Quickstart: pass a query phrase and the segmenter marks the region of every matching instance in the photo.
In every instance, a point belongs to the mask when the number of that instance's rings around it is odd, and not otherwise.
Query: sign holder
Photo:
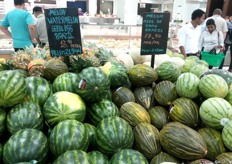
[[[158,54],[164,54],[166,53],[168,37],[169,23],[170,17],[170,13],[144,13],[143,16],[142,29],[141,48],[140,54],[143,55],[151,55],[151,67],[154,68],[155,59],[155,55]]]

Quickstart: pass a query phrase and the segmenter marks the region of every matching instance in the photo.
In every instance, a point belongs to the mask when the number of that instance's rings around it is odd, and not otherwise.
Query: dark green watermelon
[[[109,164],[109,162],[108,157],[101,153],[102,152],[96,151],[90,151],[92,152],[88,152],[88,155],[90,159],[91,159],[94,164]]]
[[[118,107],[110,100],[104,99],[100,101],[92,104],[88,110],[88,116],[92,124],[96,126],[105,118],[113,116],[118,116],[119,114]]]
[[[119,117],[113,116],[115,117],[109,117],[101,121],[96,130],[96,139],[98,147],[99,150],[104,154],[108,156],[109,155],[110,156],[122,149],[128,148],[132,148],[133,143],[134,141],[134,137],[133,132],[131,127],[126,121]]]
[[[114,154],[110,161],[110,164],[148,164],[148,162],[144,156],[139,152],[135,150],[131,149],[124,149]]]
[[[24,161],[25,162],[30,162],[34,160],[38,162],[38,164],[42,164],[45,163],[46,158],[48,151],[48,144],[46,136],[40,131],[35,129],[22,129],[13,134],[5,144],[3,150],[3,160],[5,164],[9,164],[16,163]]]
[[[89,145],[88,150],[93,150],[97,147],[96,144],[96,127],[88,123],[84,123],[85,127],[87,130],[89,138]]]
[[[43,116],[41,112],[41,107],[37,104],[33,102],[25,102],[16,106],[9,111],[7,115],[7,121],[6,123],[8,131],[12,134],[16,132],[21,129],[30,128],[36,129],[38,130],[42,130],[44,122],[43,121]]]
[[[61,155],[55,160],[53,164],[94,164],[91,160],[86,152],[79,150],[70,150],[68,151],[67,151]]]
[[[5,129],[5,125],[6,113],[3,109],[0,108],[0,136],[1,136]]]
[[[57,157],[64,153],[65,151],[70,150],[81,150],[86,151],[88,147],[89,143],[89,137],[88,132],[85,126],[81,122],[74,120],[65,120],[56,125],[52,130],[49,137],[49,144],[50,150],[55,157]]]
[[[27,92],[26,99],[28,101],[32,101],[37,103],[41,106],[43,106],[48,97],[52,94],[52,91],[51,86],[47,80],[41,77],[31,76],[33,77],[28,77],[25,79],[26,83]]]

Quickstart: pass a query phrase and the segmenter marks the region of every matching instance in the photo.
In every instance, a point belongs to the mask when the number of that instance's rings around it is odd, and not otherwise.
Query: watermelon
[[[88,110],[88,116],[90,120],[91,123],[96,126],[105,118],[113,116],[118,116],[119,114],[118,107],[110,100],[108,100],[104,99],[100,101],[95,103],[91,104],[90,108]]]
[[[108,164],[109,162],[108,157],[101,153],[102,152],[96,151],[90,151],[92,152],[88,152],[88,155],[90,159],[91,159],[94,164]]]
[[[177,122],[171,122],[167,124],[166,124],[160,132],[160,141],[162,146],[169,154],[181,159],[186,160],[194,160],[202,158],[207,154],[207,148],[206,144],[200,134],[191,128],[181,123]]]
[[[122,149],[131,148],[132,148],[133,143],[134,141],[134,137],[133,132],[131,127],[126,121],[119,117],[113,116],[115,117],[109,117],[102,120],[98,126],[96,130],[96,140],[98,147],[99,150],[104,154],[108,156],[110,156]]]
[[[199,91],[198,87],[199,87],[200,80],[197,76],[192,73],[185,73],[181,74],[177,80],[176,85],[176,90],[179,96],[182,97],[193,99],[197,97],[199,95]]]
[[[74,119],[82,122],[85,118],[86,112],[86,107],[85,103],[82,98],[78,95],[70,92],[64,91],[59,91],[61,92],[57,92],[50,96],[46,101],[43,108],[43,114],[45,118],[45,119],[49,125],[53,126],[60,122],[64,120],[70,119]]]
[[[64,91],[73,92],[74,94],[75,90],[75,85],[73,85],[77,82],[78,78],[78,75],[74,73],[68,72],[66,73],[64,73],[55,78],[55,79],[52,84],[52,89],[54,93],[60,91]]]
[[[57,157],[69,150],[81,150],[86,151],[88,147],[89,143],[89,137],[88,132],[85,126],[81,122],[74,120],[65,120],[56,125],[52,130],[49,137],[49,146],[52,153],[55,157]]]
[[[0,163],[2,160],[3,147],[1,143],[0,144]]]
[[[151,84],[156,81],[158,77],[157,72],[156,70],[151,67],[147,65],[141,64],[136,64],[129,69],[128,73],[129,79],[134,86],[139,87],[147,86]]]
[[[157,68],[158,76],[159,80],[163,81],[165,80],[173,82],[175,82],[180,75],[181,74],[181,70],[179,66],[176,64],[170,61],[167,61],[163,63]]]
[[[222,138],[225,145],[231,152],[232,150],[232,121],[231,121],[226,124],[225,125],[222,131]]]
[[[25,79],[23,75],[14,71],[10,71],[10,70],[8,71],[4,71],[0,73],[0,107],[6,108],[7,107],[12,107],[23,101],[23,100],[26,95],[26,84]]]
[[[6,123],[8,131],[12,134],[16,132],[21,129],[30,128],[40,130],[42,130],[43,126],[43,116],[41,112],[41,108],[37,103],[31,102],[24,102],[16,106],[9,111],[7,115],[7,119]]]
[[[1,136],[5,129],[5,125],[6,113],[3,109],[0,108],[0,136]]]
[[[71,150],[67,151],[61,155],[55,160],[53,164],[94,164],[91,160],[87,153],[83,151],[79,150]]]
[[[88,150],[92,150],[93,148],[93,151],[96,147],[96,127],[88,123],[84,123],[85,127],[87,130],[89,138],[89,145]]]
[[[144,155],[147,159],[151,160],[154,156],[161,152],[161,145],[159,139],[159,130],[152,125],[147,123],[139,123],[133,130],[135,139],[134,144],[135,149],[137,150]]]
[[[46,158],[48,151],[48,142],[46,137],[41,131],[34,129],[22,129],[13,134],[5,144],[3,150],[3,160],[5,164],[9,164],[16,163],[24,161],[25,162],[29,162],[33,160],[37,161],[38,164],[42,164],[45,163]]]
[[[211,74],[210,74],[201,78],[199,85],[199,89],[201,93],[202,93],[205,98],[218,97],[222,98],[226,97],[227,94],[229,89],[228,90],[228,86],[225,80],[221,77],[217,75]]]
[[[120,117],[127,121],[132,127],[134,127],[140,123],[149,123],[151,122],[149,114],[145,108],[144,108],[140,105],[134,102],[128,102],[124,104],[123,104],[120,109],[119,111],[120,115]]]
[[[49,80],[53,81],[56,77],[64,73],[68,72],[68,68],[66,64],[61,60],[57,58],[53,58],[45,62],[44,67],[44,77]]]
[[[214,98],[210,98],[206,100],[201,104],[200,109],[200,116],[202,123],[206,125],[208,127],[215,129],[222,129],[227,122],[231,120],[232,120],[232,109],[231,105],[224,99],[215,97]]]
[[[110,81],[110,85],[112,89],[114,89],[126,85],[124,86],[128,86],[129,82],[129,78],[128,76],[126,67],[122,64],[118,62],[114,61],[108,61],[110,62],[106,62],[101,68],[102,71],[108,76],[109,76]]]
[[[51,86],[47,80],[41,77],[31,76],[33,77],[28,77],[25,79],[26,83],[27,92],[26,99],[28,101],[32,101],[37,103],[41,106],[43,106],[48,97],[52,94],[52,91]]]
[[[178,98],[178,94],[177,93],[175,84],[170,81],[165,81],[167,80],[163,81],[162,81],[158,83],[155,87],[154,91],[154,95],[156,102],[158,102],[160,105],[165,106],[170,106],[173,101]]]
[[[172,162],[176,164],[180,164],[180,161],[174,157],[164,152],[160,152],[158,155],[154,156],[154,159],[153,157],[150,163],[151,164],[159,164],[163,162]]]
[[[134,90],[134,92],[135,102],[136,102],[142,106],[146,109],[148,110],[149,109],[153,106],[154,97],[153,94],[153,89],[151,87],[147,86],[148,87],[139,87]]]
[[[165,124],[166,126],[166,124],[172,120],[170,119],[168,111],[163,107],[161,106],[156,106],[154,107],[153,107],[148,111],[150,116],[151,122],[151,124],[155,126],[157,129],[161,130]]]
[[[198,77],[200,78],[202,74],[203,74],[209,70],[209,68],[208,67],[204,65],[197,64],[193,66],[190,70],[190,72],[194,74]]]
[[[148,162],[144,156],[139,152],[135,150],[131,149],[124,149],[114,154],[110,161],[110,164],[148,164]]]
[[[215,160],[216,156],[217,156],[222,153],[226,152],[226,150],[223,143],[222,136],[220,132],[211,128],[203,128],[199,129],[198,133],[201,135],[207,146],[208,151],[206,156],[204,157],[211,160]]]
[[[192,100],[187,98],[178,98],[172,103],[169,114],[170,118],[174,121],[176,121],[184,124],[190,127],[194,128],[198,126],[200,122],[199,112],[199,108],[197,104]]]
[[[125,87],[120,87],[116,89],[113,93],[113,102],[120,108],[124,103],[129,102],[135,102],[135,97],[132,91],[129,89]]]
[[[182,73],[185,73],[190,71],[192,67],[196,65],[198,60],[200,59],[192,58],[187,57],[185,60],[185,64],[183,66],[181,70]]]
[[[232,152],[225,152],[227,153],[223,153],[217,156],[215,162],[216,163],[227,164],[231,164],[232,160]]]
[[[200,159],[192,161],[188,164],[215,164],[211,161],[206,159]]]
[[[231,87],[228,91],[228,93],[225,98],[232,106],[232,89]]]
[[[79,73],[78,79],[76,83],[75,89],[75,93],[76,93],[82,97],[85,101],[90,102],[95,102],[99,101],[103,99],[111,99],[110,81],[108,76],[104,74],[101,70],[101,69],[93,67],[89,67],[84,69]]]

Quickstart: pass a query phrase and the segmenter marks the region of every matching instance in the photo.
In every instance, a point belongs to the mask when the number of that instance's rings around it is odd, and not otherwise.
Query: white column
[[[185,17],[186,11],[186,0],[176,0],[174,1],[173,10],[173,20],[180,20],[187,21],[182,19],[186,18]],[[190,14],[189,12],[188,14]]]
[[[94,16],[97,12],[97,0],[89,0],[89,11],[88,11],[90,15],[90,16]]]
[[[14,5],[14,0],[4,0],[4,4],[5,8],[4,6],[4,12],[5,14],[14,9],[15,8]]]
[[[59,8],[67,8],[67,0],[56,0],[56,7]]]
[[[136,25],[137,23],[137,13],[138,9],[137,4],[138,6],[138,0],[125,0],[124,18],[124,24],[129,25]]]

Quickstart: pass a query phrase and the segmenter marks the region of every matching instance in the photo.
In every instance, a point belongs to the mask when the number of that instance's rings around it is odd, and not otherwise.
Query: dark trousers
[[[25,50],[22,48],[14,48],[15,52],[16,52],[20,50]]]

